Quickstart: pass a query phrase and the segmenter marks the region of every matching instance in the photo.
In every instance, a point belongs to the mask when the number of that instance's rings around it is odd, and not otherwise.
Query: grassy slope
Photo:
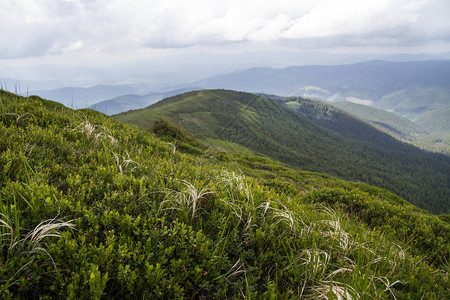
[[[324,172],[343,178],[360,181],[386,188],[404,197],[416,205],[434,212],[449,212],[450,187],[446,184],[450,179],[450,164],[442,157],[429,155],[413,147],[399,142],[369,125],[346,114],[310,106],[308,113],[298,114],[271,101],[251,94],[220,90],[209,90],[189,93],[166,99],[147,108],[117,115],[115,119],[149,129],[158,117],[167,117],[185,128],[199,138],[207,142],[207,138],[218,140],[225,140],[245,147],[256,153],[265,155],[305,170]]]
[[[160,130],[163,140],[149,133],[121,124],[101,114],[88,110],[73,111],[58,104],[35,97],[24,98],[0,91],[0,225],[1,233],[0,294],[2,298],[130,298],[196,298],[265,297],[325,299],[335,296],[358,298],[416,298],[439,299],[448,298],[448,258],[449,224],[412,206],[389,192],[362,184],[349,183],[324,175],[293,170],[267,159],[231,152],[224,153],[205,148],[179,131],[170,142],[165,142],[171,130]],[[192,155],[179,149],[185,149],[198,154]],[[239,169],[256,177],[245,176]]]

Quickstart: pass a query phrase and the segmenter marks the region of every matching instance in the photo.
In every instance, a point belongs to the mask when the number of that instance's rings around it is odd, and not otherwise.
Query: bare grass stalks
[[[9,241],[8,252],[13,248],[16,243],[16,237],[14,232],[14,228],[9,224],[11,223],[8,217],[2,213],[0,213],[0,217],[3,219],[0,219],[0,233],[1,231],[0,239],[1,237],[0,244],[1,248],[3,248],[4,244],[3,242],[6,240]]]
[[[300,258],[303,262],[303,264],[306,268],[306,275],[311,281],[315,278],[323,278],[325,274],[326,270],[331,258],[329,254],[323,250],[315,249],[307,249],[302,251]]]
[[[330,216],[330,219],[320,222],[327,226],[327,230],[323,231],[323,235],[331,238],[337,242],[340,248],[346,255],[352,247],[356,245],[357,247],[357,242],[353,241],[349,233],[346,232],[343,228],[341,218],[338,212],[335,211],[328,207],[323,207],[323,211]]]
[[[4,118],[8,117],[12,117],[13,121],[15,118],[16,126],[19,126],[19,122],[23,119],[24,121],[28,116],[28,118],[34,115],[30,113],[19,114],[15,113],[10,113],[2,112],[2,117]]]
[[[102,137],[110,142],[111,146],[114,147],[118,145],[118,141],[111,133],[110,129],[104,126],[100,126],[100,127],[102,130]]]
[[[37,225],[34,229],[28,232],[22,239],[18,240],[7,216],[1,213],[0,215],[4,220],[0,219],[0,227],[5,228],[10,232],[6,233],[2,232],[1,239],[2,237],[2,242],[1,246],[3,247],[3,239],[5,236],[9,236],[10,244],[9,242],[7,261],[11,253],[14,250],[20,251],[16,255],[23,256],[21,255],[32,255],[31,259],[16,271],[7,281],[8,284],[14,284],[13,278],[34,261],[35,257],[32,254],[43,252],[50,258],[56,272],[58,272],[57,266],[52,257],[48,252],[41,244],[42,240],[49,237],[60,237],[59,229],[66,228],[74,229],[75,227],[72,220],[66,221],[58,220],[55,218],[43,221]]]
[[[405,260],[405,253],[399,244],[394,244],[394,248],[395,247],[390,255],[391,259],[389,259],[390,267],[392,273],[393,273],[398,264],[402,264]]]
[[[245,222],[244,219],[244,213],[240,205],[224,199],[220,199],[220,201],[224,203],[225,205],[231,209],[231,213],[237,217],[238,221],[238,223]]]
[[[351,239],[350,235],[342,229],[340,220],[337,218],[333,220],[324,220],[323,223],[325,223],[332,230],[330,230],[323,232],[324,236],[330,237],[338,242],[339,246],[345,254],[346,253],[347,253],[352,242]]]
[[[34,248],[40,243],[42,239],[49,237],[59,237],[62,235],[57,231],[65,227],[72,229],[76,228],[73,222],[74,220],[65,221],[59,220],[55,218],[43,221],[40,223],[21,240],[22,244],[28,240],[32,244]]]
[[[395,245],[398,250],[396,251],[395,252],[395,257],[399,260],[404,261],[405,259],[405,253],[400,245],[396,244]]]
[[[398,284],[406,284],[404,281],[398,280],[392,283],[385,277],[383,276],[379,276],[381,277],[376,277],[374,278],[382,282],[385,287],[384,293],[385,292],[389,292],[393,298],[393,299],[397,299],[392,289],[391,288]]]
[[[248,184],[245,180],[243,176],[238,175],[234,172],[223,172],[221,175],[220,180],[225,184],[225,188],[227,192],[228,198],[227,200],[223,199],[221,200],[226,206],[230,208],[232,213],[238,218],[239,223],[245,223],[243,231],[245,232],[250,228],[256,226],[256,225],[252,223],[255,212],[256,214],[255,207],[253,197],[250,186]],[[245,197],[244,200],[241,194]]]
[[[403,250],[399,245],[395,244],[391,246],[391,247],[385,256],[381,256],[363,246],[364,250],[368,252],[372,253],[372,256],[377,256],[363,267],[368,269],[369,265],[374,265],[378,264],[383,263],[389,267],[390,273],[394,273],[394,272],[397,267],[397,265],[403,263],[405,259],[405,254]]]
[[[255,224],[252,224],[253,219],[252,218],[252,212],[249,212],[247,218],[247,220],[243,229],[243,232],[245,232],[251,228],[252,227],[259,227]]]
[[[322,281],[320,286],[314,288],[313,295],[311,295],[310,299],[317,299],[321,300],[326,299],[349,300],[356,299],[360,299],[359,294],[350,286],[346,284],[338,282],[330,281]]]
[[[160,205],[159,210],[177,210],[185,212],[188,215],[190,215],[191,220],[194,220],[200,207],[200,201],[207,195],[213,193],[207,189],[201,189],[199,192],[196,187],[192,184],[187,181],[182,181],[184,188],[179,191],[170,191],[166,197],[166,199],[162,201]]]
[[[140,164],[135,161],[131,159],[129,154],[126,150],[127,158],[124,156],[120,157],[115,153],[113,153],[114,156],[116,160],[116,162],[119,172],[123,174],[125,170],[126,171],[133,172],[135,169],[140,167]]]
[[[91,124],[88,120],[85,120],[85,121],[79,124],[74,130],[81,133],[86,135],[88,137],[93,137],[97,134],[96,130],[95,125]]]
[[[176,147],[173,143],[169,142],[168,144],[171,146],[172,150],[172,155],[175,155],[176,151]]]
[[[89,138],[93,138],[96,144],[98,144],[102,140],[107,140],[110,144],[113,147],[117,146],[118,142],[117,139],[112,136],[109,129],[103,126],[97,126],[92,124],[87,120],[85,120],[76,127],[75,127],[74,131],[79,132],[86,135]]]
[[[251,189],[247,182],[242,175],[238,175],[234,172],[224,172],[221,177],[221,181],[224,183],[226,188],[229,195],[229,198],[235,200],[234,197],[234,191],[236,190],[244,194],[247,200],[247,209],[249,205],[253,206],[254,204],[253,200],[253,196],[251,192]]]
[[[262,215],[264,218],[267,214],[273,221],[272,225],[276,225],[280,223],[284,223],[287,227],[291,233],[296,233],[297,228],[296,224],[298,219],[302,225],[306,226],[301,218],[295,214],[285,206],[280,203],[276,204],[282,208],[276,208],[271,206],[271,202],[267,201],[259,205],[256,209],[262,209],[263,211]]]
[[[235,203],[232,201],[224,199],[219,199],[223,204],[231,210],[231,214],[235,216],[236,216],[237,220],[238,220],[238,224],[243,223],[244,223],[243,233],[244,232],[245,232],[252,227],[257,227],[257,225],[252,223],[253,221],[253,215],[252,211],[245,207],[242,210],[241,203]]]
[[[54,266],[55,270],[57,270],[56,264],[51,256],[44,247],[39,246],[40,242],[45,238],[50,237],[59,237],[62,235],[57,231],[65,227],[72,229],[76,228],[73,222],[74,220],[67,221],[58,220],[55,218],[47,220],[43,221],[36,226],[33,230],[29,231],[27,235],[20,241],[24,245],[27,241],[32,245],[28,249],[30,253],[36,253],[40,251],[44,252],[51,260]]]
[[[214,281],[218,279],[223,278],[228,282],[230,283],[230,281],[229,280],[234,278],[240,275],[241,274],[246,272],[244,265],[244,263],[240,261],[241,259],[239,258],[238,260],[225,274],[221,275],[214,279]]]

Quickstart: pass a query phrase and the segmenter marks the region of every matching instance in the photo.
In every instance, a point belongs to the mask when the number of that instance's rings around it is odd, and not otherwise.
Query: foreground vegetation
[[[326,175],[289,169],[276,162],[242,153],[220,152],[206,148],[173,124],[162,122],[155,129],[157,135],[121,124],[101,114],[88,110],[73,111],[53,102],[34,97],[24,98],[0,90],[0,297],[5,298],[145,298],[247,298],[366,299],[379,298],[442,299],[450,297],[448,286],[449,224],[441,219],[416,208],[389,192],[362,184],[345,182]]]

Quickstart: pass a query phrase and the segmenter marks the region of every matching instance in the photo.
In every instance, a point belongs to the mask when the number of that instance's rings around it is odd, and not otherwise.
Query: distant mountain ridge
[[[249,92],[274,94],[284,96],[314,96],[297,94],[310,86],[310,91],[315,87],[328,95],[325,100],[343,100],[349,96],[365,99],[369,99],[375,102],[385,95],[396,91],[414,87],[434,86],[441,87],[450,87],[450,60],[436,60],[434,61],[395,62],[381,61],[371,61],[353,64],[324,66],[319,65],[290,67],[282,69],[264,68],[254,68],[213,77],[197,82],[197,85],[206,88],[219,88],[239,90]]]
[[[90,87],[68,87],[51,90],[34,90],[31,94],[35,95],[61,103],[68,107],[77,108],[86,108],[97,102],[105,100],[127,94],[133,94],[138,92],[137,88],[130,85],[97,85]]]
[[[183,127],[208,144],[225,149],[244,147],[257,154],[271,157],[295,167],[311,171],[324,172],[343,178],[361,181],[389,189],[420,207],[436,212],[447,212],[449,207],[450,188],[446,183],[450,181],[450,157],[426,153],[412,146],[405,144],[378,130],[367,123],[329,105],[303,99],[294,99],[301,111],[296,112],[273,100],[266,99],[253,94],[223,90],[203,90],[175,96],[163,100],[143,109],[121,114],[114,116],[120,121],[148,128],[159,118],[167,118]]]
[[[90,108],[106,114],[108,115],[112,115],[127,111],[132,110],[143,108],[152,104],[162,99],[176,95],[194,90],[197,90],[197,88],[185,88],[163,92],[153,92],[148,94],[142,95],[132,94],[122,95],[111,99],[98,102],[88,107]]]

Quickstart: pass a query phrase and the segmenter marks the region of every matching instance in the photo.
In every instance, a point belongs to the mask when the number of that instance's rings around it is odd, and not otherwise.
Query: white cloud
[[[262,42],[285,45],[320,47],[349,47],[353,46],[374,47],[389,45],[417,45],[450,39],[450,0],[375,0],[371,1],[349,0],[280,0],[276,1],[262,0],[173,0],[169,1],[161,0],[98,0],[94,1],[82,0],[0,0],[0,34],[3,41],[0,45],[0,58],[23,57],[86,51],[97,52],[131,53],[147,48],[179,48],[196,46],[223,45],[230,43]]]

